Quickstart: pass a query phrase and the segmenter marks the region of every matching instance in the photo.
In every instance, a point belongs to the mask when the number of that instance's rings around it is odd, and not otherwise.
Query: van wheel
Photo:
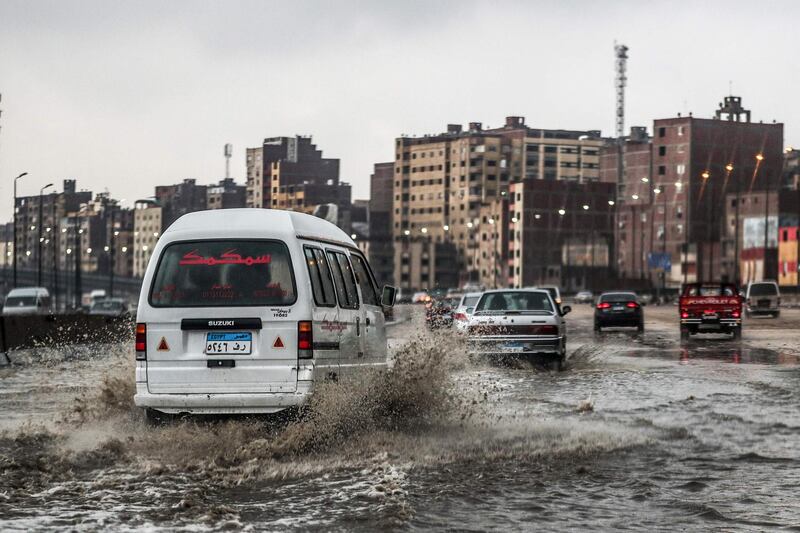
[[[773,317],[775,318],[779,318],[780,316],[780,311],[776,311],[773,313]]]
[[[171,415],[149,408],[145,408],[145,418],[148,425],[152,427],[160,427],[168,424],[172,419]]]
[[[637,331],[640,335],[644,333],[644,323],[640,323],[637,328]]]
[[[680,339],[682,343],[686,343],[688,342],[690,337],[690,333],[688,328],[681,328],[680,331]]]
[[[732,334],[732,340],[737,341],[741,341],[741,336],[742,334],[741,327],[737,327],[733,329]]]
[[[554,372],[559,372],[563,370],[564,366],[564,360],[563,356],[559,356],[551,359],[549,363],[549,369]]]

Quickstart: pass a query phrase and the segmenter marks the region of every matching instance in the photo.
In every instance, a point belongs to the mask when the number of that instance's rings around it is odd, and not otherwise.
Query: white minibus
[[[296,212],[268,209],[227,209],[196,212],[182,216],[163,233],[155,248],[144,277],[137,312],[136,339],[136,405],[145,408],[149,421],[160,421],[167,414],[235,414],[272,413],[305,404],[316,383],[328,379],[336,380],[366,371],[385,369],[388,361],[383,307],[393,306],[396,290],[388,285],[380,292],[366,259],[346,233],[326,220]]]

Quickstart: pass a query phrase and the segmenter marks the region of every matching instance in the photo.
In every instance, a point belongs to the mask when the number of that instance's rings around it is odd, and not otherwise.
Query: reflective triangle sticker
[[[165,337],[162,337],[159,344],[157,348],[158,351],[169,351],[170,349],[166,340]]]
[[[285,347],[283,342],[279,335],[274,342],[273,344],[273,348],[283,348]]]

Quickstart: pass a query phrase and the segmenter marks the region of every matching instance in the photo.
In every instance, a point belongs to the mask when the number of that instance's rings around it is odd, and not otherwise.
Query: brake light
[[[611,307],[611,304],[607,302],[602,302],[597,304],[597,309],[607,309]]]
[[[689,314],[687,310],[683,309],[685,310],[681,310],[681,318],[685,319],[688,318],[689,318]]]
[[[457,320],[462,321],[466,321],[467,319],[467,315],[464,313],[460,313],[460,312],[454,314],[454,319]]]
[[[298,335],[297,339],[298,353],[298,358],[313,358],[313,346],[312,321],[298,321]]]
[[[146,360],[146,346],[147,342],[146,333],[146,323],[137,323],[136,325],[135,342],[136,360]]]
[[[557,326],[551,325],[545,325],[541,326],[533,326],[531,333],[535,335],[554,335],[558,334],[558,330]]]
[[[629,308],[637,308],[639,307],[638,303],[631,301],[629,302],[627,302],[626,306]]]
[[[738,310],[734,310],[731,312],[731,316],[734,318],[739,318],[740,316],[740,311]]]

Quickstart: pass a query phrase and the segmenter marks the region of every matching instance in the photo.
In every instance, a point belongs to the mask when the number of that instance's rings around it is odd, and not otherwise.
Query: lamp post
[[[27,172],[23,172],[14,179],[14,184],[13,191],[14,197],[13,226],[13,245],[12,249],[13,255],[12,261],[13,265],[13,286],[17,287],[17,181],[27,175]]]
[[[740,261],[739,257],[740,253],[740,214],[741,192],[741,172],[735,175],[736,187],[735,216],[735,228],[734,265],[734,282],[738,286],[740,282]],[[725,168],[730,175],[734,170],[734,167],[732,163],[728,163]]]
[[[769,245],[768,236],[769,238],[769,208],[770,184],[769,175],[766,176],[765,201],[764,232],[764,251],[762,267],[762,279],[767,279],[767,252]],[[762,154],[756,154],[756,172],[764,158]]]
[[[39,195],[38,218],[38,236],[37,259],[37,286],[42,287],[42,244],[43,238],[42,234],[43,202],[43,193],[45,189],[54,186],[50,183],[41,188]]]

